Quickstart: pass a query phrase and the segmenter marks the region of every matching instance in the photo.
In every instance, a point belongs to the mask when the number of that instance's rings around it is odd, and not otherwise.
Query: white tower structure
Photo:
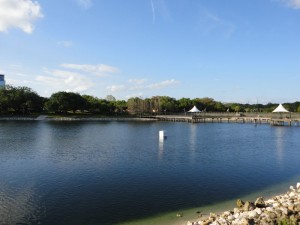
[[[0,88],[5,86],[5,75],[1,74],[0,75]]]

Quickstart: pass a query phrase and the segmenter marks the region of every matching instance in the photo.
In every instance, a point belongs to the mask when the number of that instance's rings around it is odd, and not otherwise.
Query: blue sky
[[[27,86],[38,92],[41,96],[49,97],[52,93],[59,91],[72,91],[104,98],[108,95],[112,95],[119,99],[126,99],[137,96],[145,98],[157,95],[166,95],[178,99],[184,97],[193,98],[211,97],[218,101],[247,103],[292,102],[300,100],[300,0],[126,0],[0,0],[0,73],[6,74],[6,82],[15,86]]]

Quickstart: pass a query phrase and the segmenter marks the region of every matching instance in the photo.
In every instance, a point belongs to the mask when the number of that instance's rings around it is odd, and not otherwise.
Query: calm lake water
[[[294,177],[300,177],[300,127],[274,127],[267,125],[241,124],[202,124],[147,122],[100,122],[0,121],[0,224],[14,225],[18,223],[27,224],[60,225],[97,225],[116,224],[153,216],[158,214],[205,206],[252,193],[275,184],[285,182]],[[163,129],[167,132],[167,140],[159,143],[158,132]]]

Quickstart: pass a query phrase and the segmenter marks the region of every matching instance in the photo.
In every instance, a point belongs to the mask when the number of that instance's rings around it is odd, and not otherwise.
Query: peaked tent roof
[[[191,110],[187,111],[190,112],[201,112],[195,105]]]
[[[283,104],[279,104],[279,106],[272,112],[281,112],[279,113],[285,112],[289,112],[289,111],[285,109],[282,105]]]

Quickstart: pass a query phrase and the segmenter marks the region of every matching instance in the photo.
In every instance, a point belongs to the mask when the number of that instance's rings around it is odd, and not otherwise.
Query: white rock
[[[237,208],[234,208],[234,214],[236,214],[240,212],[241,211]]]
[[[232,221],[232,225],[239,225],[238,221]]]
[[[293,199],[294,197],[295,199],[296,194],[293,192],[292,191],[289,195],[289,197]]]
[[[266,211],[270,212],[273,211],[273,207],[268,207],[267,206]]]
[[[295,191],[294,187],[292,186],[290,186],[290,190]]]
[[[236,218],[232,215],[229,215],[227,218],[227,220],[232,221]]]
[[[224,217],[227,217],[232,214],[231,213],[230,211],[225,211],[223,214]]]
[[[236,213],[232,216],[236,219],[239,218],[240,214],[238,213]]]
[[[284,215],[287,215],[288,213],[288,209],[286,208],[281,208],[282,211]]]
[[[260,218],[266,218],[267,216],[267,214],[266,213],[262,213],[260,216]]]
[[[259,208],[257,208],[253,211],[256,211],[257,214],[260,215],[262,214],[262,210]]]
[[[298,182],[296,186],[299,191],[300,188],[300,182],[299,184]]]
[[[252,219],[258,217],[258,213],[255,211],[250,211],[248,214],[249,218]]]
[[[275,200],[271,199],[267,200],[264,202],[267,204],[274,204],[275,202]]]
[[[218,222],[222,224],[226,224],[227,222],[227,220],[223,218],[219,218]]]

